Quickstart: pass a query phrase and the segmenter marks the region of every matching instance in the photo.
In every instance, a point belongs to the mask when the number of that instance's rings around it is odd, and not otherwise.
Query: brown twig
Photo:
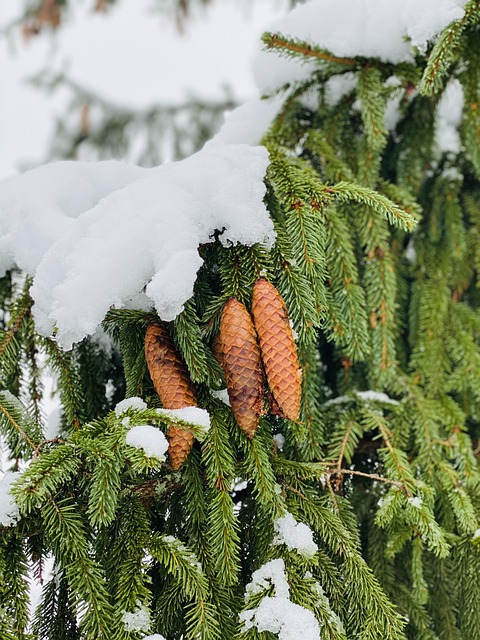
[[[334,467],[336,468],[329,468],[325,469],[325,474],[330,475],[351,475],[363,477],[374,480],[382,482],[396,486],[402,489],[407,493],[409,493],[407,488],[404,483],[381,476],[377,474],[369,473],[343,468]]]
[[[44,440],[36,446],[34,450],[33,457],[37,457],[39,455],[40,451],[45,445],[53,443],[63,443],[67,442],[64,439],[56,437],[56,438]]]

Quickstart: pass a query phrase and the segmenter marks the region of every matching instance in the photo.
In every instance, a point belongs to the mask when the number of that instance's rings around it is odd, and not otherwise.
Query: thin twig
[[[363,477],[393,485],[403,489],[407,492],[408,490],[405,485],[401,481],[397,481],[392,479],[386,478],[377,474],[373,474],[344,468],[329,468],[325,469],[325,474],[332,475],[353,475]]]
[[[33,456],[36,457],[39,455],[40,451],[45,445],[53,443],[64,443],[67,441],[63,439],[56,437],[56,438],[44,440],[39,444],[35,448]]]
[[[301,45],[293,43],[274,34],[266,44],[268,48],[280,48],[302,54],[307,57],[313,57],[335,63],[347,65],[357,65],[358,61],[354,59],[334,56],[331,54],[313,49],[310,45]]]

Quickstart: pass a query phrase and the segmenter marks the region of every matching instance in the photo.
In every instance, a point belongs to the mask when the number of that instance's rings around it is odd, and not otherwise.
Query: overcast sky
[[[53,99],[28,85],[27,79],[44,68],[68,71],[68,75],[82,85],[115,102],[141,108],[157,102],[180,102],[189,92],[201,96],[210,97],[222,95],[222,85],[231,84],[237,98],[242,100],[256,93],[250,69],[252,57],[259,48],[259,37],[275,18],[285,13],[287,2],[283,0],[217,0],[209,10],[200,13],[188,24],[184,35],[180,37],[173,23],[160,13],[151,11],[152,2],[147,0],[119,0],[118,5],[107,16],[92,13],[93,0],[78,0],[77,8],[66,25],[53,37],[41,36],[24,43],[18,29],[8,41],[0,40],[0,77],[2,85],[2,98],[0,102],[0,178],[17,172],[23,163],[32,163],[41,158],[51,131],[52,113],[61,113],[63,103],[60,95]],[[5,25],[18,13],[19,0],[0,0],[0,25]]]

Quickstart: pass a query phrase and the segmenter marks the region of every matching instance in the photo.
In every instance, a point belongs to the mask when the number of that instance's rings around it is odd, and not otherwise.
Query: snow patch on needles
[[[126,443],[131,446],[138,449],[142,449],[147,457],[154,458],[163,461],[166,459],[165,455],[168,449],[168,442],[165,436],[161,430],[151,425],[138,425],[130,429],[126,435]]]
[[[145,637],[141,640],[166,640],[163,635],[157,634],[152,634],[154,635],[144,636]]]
[[[252,574],[251,582],[246,587],[246,592],[247,596],[257,594],[264,590],[273,586],[275,595],[279,597],[289,598],[289,586],[285,576],[285,564],[282,558],[269,561]]]
[[[6,471],[0,481],[0,526],[7,527],[15,525],[20,518],[20,514],[19,509],[14,500],[10,492],[11,486],[20,476],[21,472]]]
[[[307,525],[296,521],[292,514],[287,513],[281,518],[277,519],[274,523],[275,536],[272,544],[276,545],[285,544],[289,550],[295,550],[301,555],[307,558],[312,558],[319,548],[313,540],[313,535],[311,530]]]
[[[365,401],[375,401],[382,402],[388,404],[394,405],[398,405],[399,403],[398,401],[391,398],[383,392],[379,392],[371,390],[366,391],[356,391],[355,394],[360,398]]]
[[[150,613],[146,607],[138,599],[136,602],[137,607],[134,612],[130,612],[124,611],[122,617],[122,621],[124,624],[125,631],[130,632],[141,631],[145,632],[149,630],[151,625]]]
[[[247,630],[255,626],[259,632],[268,631],[278,635],[278,640],[320,640],[320,628],[318,622],[311,611],[282,597],[265,597],[257,608],[246,611],[240,614],[240,618]]]
[[[142,411],[147,409],[147,405],[141,398],[137,397],[131,397],[123,400],[118,403],[115,408],[115,413],[118,418],[129,410]]]
[[[222,389],[220,390],[213,390],[210,392],[212,396],[218,399],[228,406],[231,406],[229,397],[227,389]]]
[[[328,400],[324,404],[325,407],[343,403],[352,401],[356,397],[366,402],[379,402],[392,405],[398,405],[400,402],[390,397],[386,393],[372,390],[365,391],[354,391],[352,395],[344,395]]]
[[[335,56],[349,58],[359,56],[370,58],[378,58],[388,63],[414,62],[414,47],[424,53],[428,43],[450,23],[463,17],[466,0],[375,0],[312,0],[294,8],[291,12],[271,26],[270,31],[289,38],[298,39],[327,50]],[[255,72],[258,86],[263,91],[269,91],[289,83],[303,80],[312,70],[318,61],[281,58],[271,50],[260,53],[255,63]]]
[[[240,615],[240,620],[243,624],[245,631],[255,626],[259,633],[266,631],[277,634],[280,640],[320,640],[320,625],[311,611],[299,605],[292,603],[289,598],[289,587],[285,575],[285,565],[283,559],[277,559],[269,562],[264,565],[252,575],[252,581],[247,585],[246,592],[247,597],[258,593],[273,586],[274,590],[274,597],[268,596],[264,597],[257,608],[244,611]]]
[[[407,499],[410,504],[416,508],[420,509],[422,506],[423,502],[421,497],[417,496],[413,497],[410,497]]]
[[[172,418],[173,421],[180,421],[200,427],[206,433],[210,428],[210,415],[206,410],[193,406],[177,409],[157,409],[157,413],[166,417]]]
[[[36,326],[40,333],[50,336],[56,328],[56,338],[62,347],[68,349],[75,343],[94,333],[109,309],[132,305],[132,299],[142,295],[164,320],[171,321],[181,312],[187,299],[191,297],[197,272],[203,262],[198,252],[199,245],[211,242],[215,231],[220,232],[220,241],[227,246],[232,243],[273,245],[275,233],[264,203],[265,187],[263,180],[268,163],[268,151],[262,146],[211,144],[187,159],[151,169],[142,169],[118,163],[58,163],[38,169],[0,183],[0,269],[4,271],[16,265],[35,277],[32,289]]]

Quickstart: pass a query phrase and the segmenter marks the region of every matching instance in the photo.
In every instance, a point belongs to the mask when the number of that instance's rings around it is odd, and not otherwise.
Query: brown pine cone
[[[145,353],[148,369],[156,391],[165,409],[178,409],[190,406],[198,406],[193,385],[190,379],[187,367],[176,349],[172,340],[164,328],[156,324],[150,324],[147,329],[145,339]],[[174,470],[179,469],[188,456],[193,445],[194,435],[189,431],[177,426],[171,425],[168,429],[167,436],[169,440],[169,452],[170,464]]]
[[[284,300],[274,286],[264,278],[260,278],[255,283],[253,292],[252,311],[254,323],[258,336],[267,379],[270,390],[282,414],[289,419],[295,421],[299,418],[301,395],[301,370],[298,359],[296,347]]]
[[[233,297],[228,300],[223,309],[220,326],[220,342],[222,349],[222,365],[225,372],[228,393],[234,416],[241,430],[251,439],[254,435],[258,425],[262,407],[263,391],[263,373],[257,337],[250,315],[244,305],[237,298]]]

